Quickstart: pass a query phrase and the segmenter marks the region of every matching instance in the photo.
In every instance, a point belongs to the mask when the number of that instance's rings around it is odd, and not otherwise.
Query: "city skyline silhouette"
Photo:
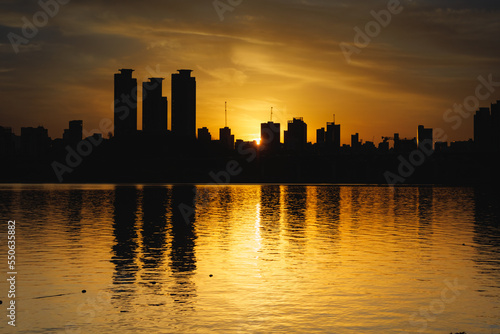
[[[71,120],[62,137],[52,140],[44,127],[23,127],[19,137],[8,127],[0,127],[0,154],[12,160],[19,170],[11,171],[7,167],[2,182],[44,182],[48,181],[69,182],[210,182],[218,184],[249,182],[284,182],[373,183],[393,185],[411,183],[464,183],[491,182],[499,179],[495,169],[500,148],[500,101],[491,104],[491,108],[479,107],[474,114],[474,140],[448,142],[442,129],[429,128],[419,124],[414,138],[402,138],[397,131],[391,136],[381,136],[380,143],[362,139],[358,132],[351,134],[351,145],[341,144],[342,123],[326,121],[326,126],[315,130],[316,143],[309,142],[307,120],[302,117],[295,117],[284,125],[273,120],[273,108],[271,107],[269,120],[260,122],[260,139],[247,141],[237,138],[227,123],[227,101],[224,108],[225,118],[224,127],[219,127],[219,140],[213,140],[210,130],[205,126],[197,124],[197,82],[190,69],[183,69],[171,75],[172,89],[170,98],[172,107],[168,108],[169,96],[163,96],[162,89],[163,78],[150,78],[147,82],[139,83],[133,76],[134,69],[121,69],[115,75],[113,121],[104,122],[109,133],[87,132],[84,120]],[[458,172],[447,172],[451,166],[460,164],[460,159],[466,159]],[[138,106],[138,88],[142,85],[142,111]],[[143,116],[143,130],[139,130],[137,120]],[[168,118],[172,119],[170,131],[168,128]],[[25,176],[23,170],[31,170]]]
[[[206,125],[197,126],[196,99],[196,78],[191,76],[192,70],[184,69],[172,74],[172,85],[171,100],[186,100],[191,106],[182,106],[169,108],[169,96],[163,96],[162,83],[166,78],[148,78],[149,82],[142,82],[142,99],[138,99],[139,85],[133,75],[134,69],[121,69],[115,75],[114,92],[113,127],[107,127],[108,133],[101,133],[94,129],[90,131],[83,127],[83,120],[69,120],[69,129],[65,129],[63,135],[55,138],[68,142],[67,136],[73,132],[73,139],[68,141],[75,144],[74,136],[81,132],[88,136],[109,137],[111,133],[120,137],[124,134],[134,134],[139,131],[148,134],[163,134],[170,132],[177,136],[197,138],[200,130],[203,136],[215,139]],[[360,138],[358,132],[349,134],[351,139],[349,144],[342,144],[340,124],[335,122],[335,114],[333,114],[333,122],[326,120],[326,126],[315,130],[315,144],[332,143],[336,146],[348,146],[355,147],[355,143],[382,144],[382,149],[388,141],[397,141],[400,137],[397,129],[393,132],[394,136],[386,136],[379,134],[370,140]],[[474,136],[457,141],[459,146],[464,141],[476,139],[477,133],[489,133],[483,136],[479,135],[479,141],[498,141],[496,134],[498,126],[500,100],[491,99],[491,107],[485,107],[481,105],[477,108],[472,118],[474,122]],[[300,145],[314,142],[308,140],[307,124],[304,120],[303,115],[297,115],[286,121],[288,129],[272,129],[273,135],[280,138],[272,138],[275,146],[277,142],[286,144],[287,140],[294,142],[300,137]],[[231,135],[231,129],[227,123],[227,101],[225,101],[225,116],[224,127],[219,127],[219,141],[227,140]],[[249,141],[262,139],[264,123],[280,127],[280,122],[272,122],[274,107],[270,106],[270,119],[260,121],[260,136]],[[193,81],[188,88],[178,84],[181,89],[174,89],[174,83],[184,77]],[[420,124],[413,139],[417,140],[424,126]],[[443,142],[447,142],[448,134],[439,134],[439,139],[444,138]],[[39,124],[38,129],[48,133],[49,129]],[[13,129],[8,124],[0,124],[4,129]],[[77,122],[80,130],[70,130]],[[142,117],[142,130],[139,129],[138,122]],[[431,127],[427,136],[433,138]],[[142,109],[138,109],[138,103],[142,100]],[[191,90],[188,95],[178,92]],[[28,131],[34,127],[22,126]],[[469,118],[471,112],[462,118]],[[176,120],[169,124],[168,119]],[[299,136],[298,132],[306,133]],[[305,129],[298,129],[301,125]],[[491,131],[486,128],[492,126]],[[171,125],[176,122],[180,125]],[[492,123],[486,126],[481,124]],[[10,131],[15,135],[15,131]]]

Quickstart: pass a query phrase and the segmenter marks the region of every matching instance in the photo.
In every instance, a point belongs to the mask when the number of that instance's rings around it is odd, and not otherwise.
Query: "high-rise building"
[[[340,139],[341,135],[340,130],[340,124],[335,124],[335,122],[327,122],[327,126],[325,134],[325,141],[327,145],[337,150],[338,149],[340,148]]]
[[[198,129],[198,139],[200,142],[207,143],[211,141],[211,135],[208,128],[207,127],[203,127]]]
[[[231,129],[227,126],[223,128],[220,128],[219,133],[219,138],[222,145],[226,148],[230,150],[234,150],[234,135],[231,134]]]
[[[325,128],[317,129],[316,136],[316,142],[321,146],[326,145],[329,149],[338,150],[340,149],[341,144],[340,140],[341,136],[341,129],[340,124],[336,124],[334,120],[334,122],[327,122],[327,126],[325,131]]]
[[[131,77],[134,70],[130,69],[119,69],[120,73],[116,73],[114,76],[114,133],[115,137],[119,137],[135,133],[137,130],[137,80]]]
[[[42,156],[48,152],[50,148],[51,143],[51,139],[48,135],[48,130],[41,126],[36,127],[38,128],[28,127],[21,127],[21,151],[23,155],[38,157],[36,156]]]
[[[491,128],[492,134],[492,144],[493,148],[496,152],[500,152],[500,100],[495,103],[491,105],[491,122],[492,130]]]
[[[491,149],[492,143],[492,121],[490,112],[489,108],[480,108],[476,112],[474,116],[474,145],[476,150],[481,151],[487,151]]]
[[[395,152],[400,153],[408,153],[417,150],[418,146],[417,145],[417,139],[416,137],[412,138],[400,138],[398,133],[394,133],[394,148]]]
[[[182,69],[184,70],[178,70],[179,73],[172,74],[171,97],[171,103],[172,133],[177,136],[192,138],[195,138],[196,134],[196,81],[195,77],[191,77],[192,70]]]
[[[294,117],[292,121],[288,121],[288,129],[284,133],[284,144],[287,149],[292,150],[300,150],[304,149],[307,143],[307,124],[304,122],[302,117],[298,117],[300,118],[295,118]]]
[[[325,140],[325,128],[321,128],[316,130],[316,143],[321,145],[324,144]]]
[[[275,151],[279,149],[281,144],[280,139],[280,124],[270,121],[266,123],[261,123],[261,140],[260,145],[266,150],[271,150]]]
[[[0,126],[0,156],[9,156],[14,154],[15,152],[15,135],[10,127],[4,127]]]
[[[83,121],[81,120],[74,120],[69,122],[69,128],[64,130],[63,137],[63,138],[65,145],[75,146],[82,140],[83,134]]]
[[[426,128],[422,125],[418,125],[417,138],[417,145],[418,149],[425,151],[433,150],[433,129],[431,128]]]
[[[351,135],[351,148],[353,151],[357,151],[359,150],[361,146],[361,142],[359,140],[359,134],[357,133]]]
[[[143,82],[143,132],[149,134],[165,134],[167,131],[167,115],[168,111],[167,98],[162,96],[162,84],[163,78],[149,78],[150,82]]]

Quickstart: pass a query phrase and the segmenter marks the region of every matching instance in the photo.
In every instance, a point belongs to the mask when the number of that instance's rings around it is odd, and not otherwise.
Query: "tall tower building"
[[[226,148],[230,150],[233,150],[235,141],[234,140],[234,135],[231,134],[231,130],[230,128],[226,126],[227,127],[221,128],[219,130],[219,139],[222,145]]]
[[[474,116],[474,143],[476,151],[486,152],[492,149],[492,121],[490,112],[490,108],[480,108],[476,112]]]
[[[264,149],[276,151],[280,148],[280,123],[275,123],[271,121],[265,123],[261,123],[261,144]]]
[[[165,134],[167,131],[167,115],[168,111],[167,98],[162,96],[162,84],[163,78],[149,78],[150,82],[143,82],[143,132],[149,134]]]
[[[290,150],[301,150],[305,148],[307,143],[307,124],[304,122],[302,117],[294,117],[292,121],[288,121],[288,129],[284,133],[284,143],[286,148]]]
[[[171,94],[172,124],[172,133],[177,136],[195,138],[196,136],[196,81],[195,77],[191,77],[192,70],[181,69],[183,70],[178,70],[179,73],[172,74]]]
[[[233,150],[235,146],[234,137],[235,136],[231,134],[231,130],[227,125],[227,102],[225,102],[225,127],[219,129],[219,140],[220,142],[226,149]]]
[[[65,129],[63,135],[63,139],[66,145],[76,146],[82,139],[83,135],[83,121],[81,120],[73,120],[69,122],[69,129]]]
[[[324,144],[325,140],[325,128],[321,128],[316,130],[316,143],[322,145]]]
[[[500,101],[496,101],[496,103],[491,104],[491,111],[492,141],[493,148],[496,152],[500,152]]]
[[[335,122],[327,122],[327,126],[325,134],[325,141],[327,145],[331,147],[335,150],[338,150],[340,147],[341,129],[340,124],[336,124]]]
[[[119,69],[120,73],[116,73],[114,76],[114,135],[118,137],[135,133],[137,130],[137,80],[131,77],[134,70],[130,69]]]
[[[352,151],[357,151],[359,150],[361,146],[361,142],[359,140],[359,133],[356,133],[351,135],[351,147]]]
[[[198,140],[201,142],[205,143],[209,143],[211,140],[211,135],[208,128],[207,127],[203,127],[198,129]]]
[[[426,150],[433,150],[433,129],[431,128],[426,128],[422,125],[418,126],[417,138],[417,142],[418,148],[425,151]]]

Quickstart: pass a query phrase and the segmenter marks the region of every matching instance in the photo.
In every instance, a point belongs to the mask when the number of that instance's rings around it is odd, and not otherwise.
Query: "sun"
[[[257,145],[260,145],[261,140],[260,136],[259,138],[256,138],[252,140],[255,141]]]

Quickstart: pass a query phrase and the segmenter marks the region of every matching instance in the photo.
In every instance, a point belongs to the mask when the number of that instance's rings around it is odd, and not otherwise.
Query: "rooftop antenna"
[[[333,114],[333,123],[335,123],[335,114]]]
[[[225,101],[225,127],[227,127],[227,101]]]
[[[271,107],[270,121],[272,122],[273,111],[273,107]]]

